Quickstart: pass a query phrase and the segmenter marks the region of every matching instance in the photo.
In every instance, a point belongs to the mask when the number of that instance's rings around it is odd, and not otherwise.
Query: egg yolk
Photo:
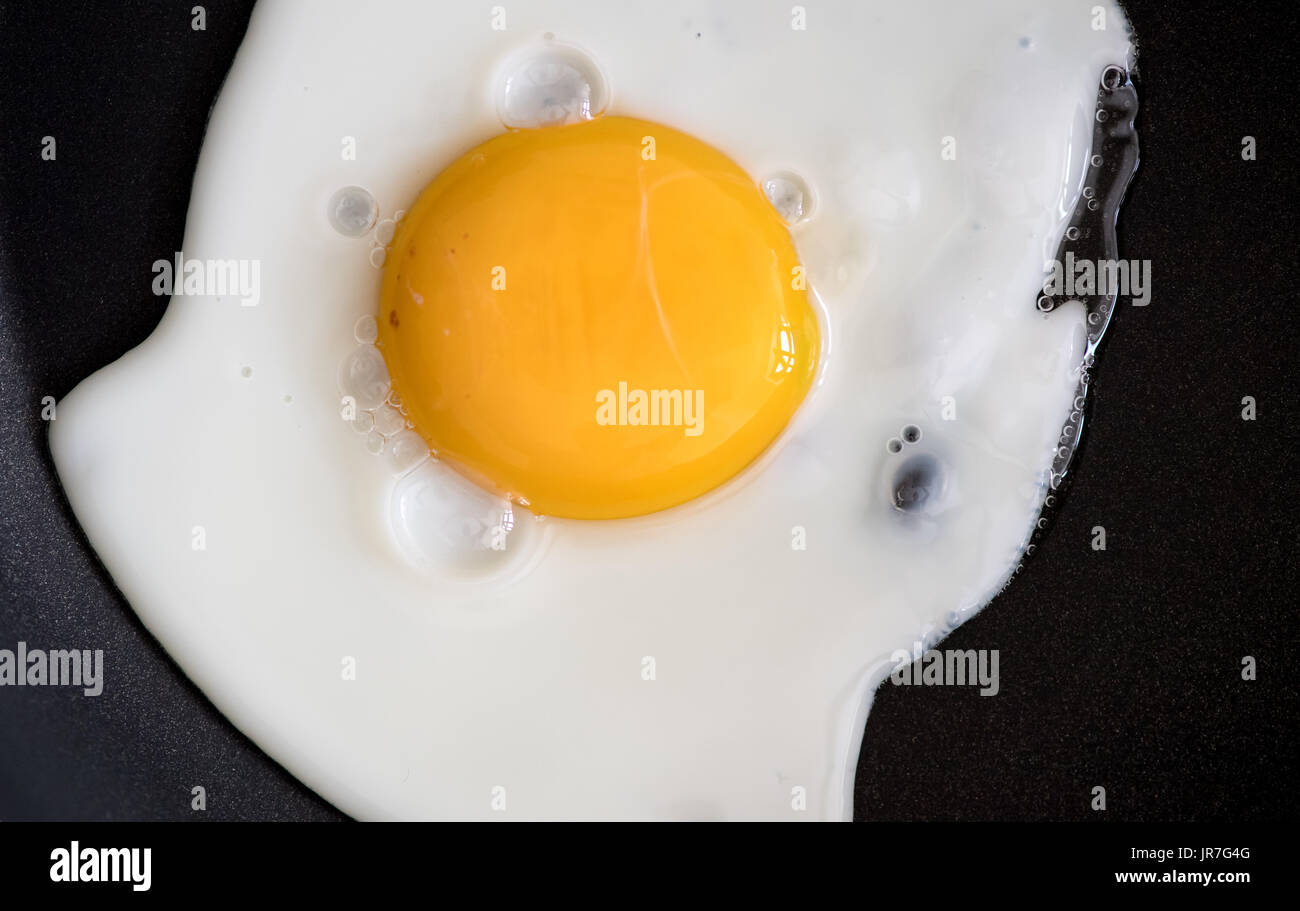
[[[471,149],[432,180],[401,223],[391,246],[382,283],[379,342],[396,392],[433,453],[471,478],[545,515],[589,519],[628,518],[679,505],[724,483],[750,464],[779,435],[812,385],[819,349],[819,332],[788,228],[751,178],[724,154],[689,135],[656,123],[619,116],[568,125],[508,132]]]

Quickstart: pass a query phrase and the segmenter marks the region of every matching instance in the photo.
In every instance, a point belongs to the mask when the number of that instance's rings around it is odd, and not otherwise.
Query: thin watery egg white
[[[832,3],[790,8],[666,1],[653,4],[533,3],[496,9],[447,3],[260,3],[214,112],[194,183],[182,262],[257,262],[257,297],[211,287],[176,295],[151,339],[82,383],[61,404],[49,438],[61,480],[93,546],[142,620],[218,707],[273,757],[344,811],[363,818],[847,818],[866,710],[895,650],[933,642],[989,601],[1014,571],[1043,502],[1056,445],[1074,398],[1088,341],[1082,305],[1036,310],[1044,273],[1083,191],[1100,73],[1130,60],[1130,35],[1119,9],[1082,2]]]

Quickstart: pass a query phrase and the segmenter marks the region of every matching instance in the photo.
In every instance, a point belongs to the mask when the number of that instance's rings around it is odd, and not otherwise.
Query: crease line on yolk
[[[686,134],[659,124],[623,117],[602,117],[591,122],[501,134],[464,154],[430,182],[402,221],[389,253],[381,290],[379,344],[396,389],[417,429],[437,455],[470,477],[546,515],[591,519],[634,517],[676,506],[716,488],[744,469],[778,437],[813,384],[820,343],[818,324],[806,292],[794,279],[799,262],[789,230],[751,178],[721,152]]]

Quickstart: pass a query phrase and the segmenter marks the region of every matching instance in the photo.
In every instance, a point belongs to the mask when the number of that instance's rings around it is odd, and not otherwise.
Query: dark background
[[[856,816],[870,819],[1271,820],[1297,818],[1296,529],[1294,519],[1296,302],[1296,5],[1203,5],[1128,3],[1139,42],[1141,168],[1120,216],[1121,257],[1152,260],[1154,295],[1146,309],[1122,303],[1098,361],[1083,444],[1053,526],[1010,589],[946,641],[945,647],[1000,649],[1001,693],[992,699],[959,687],[882,687],[868,720],[856,791]],[[0,689],[0,819],[339,819],[341,814],[293,780],[216,712],[142,627],[86,544],[56,482],[39,413],[42,396],[63,397],[78,381],[142,341],[160,319],[166,300],[152,295],[150,263],[180,248],[193,172],[208,113],[242,36],[252,3],[206,2],[207,31],[190,30],[191,3],[0,3],[0,635],[0,645],[101,646],[110,658],[112,685],[94,700],[66,688]],[[208,788],[208,812],[190,811],[192,785]],[[1107,788],[1106,813],[1088,809],[1093,786]],[[1244,395],[1258,399],[1258,421],[1240,420]],[[1240,679],[1244,655],[1257,658],[1259,680]],[[1106,527],[1107,551],[1090,549],[1092,526]],[[1257,137],[1258,161],[1239,157],[1245,135]],[[57,139],[57,162],[39,158],[46,134]]]

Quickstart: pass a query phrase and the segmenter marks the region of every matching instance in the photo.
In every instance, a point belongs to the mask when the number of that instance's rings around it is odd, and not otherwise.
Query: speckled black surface
[[[1296,225],[1295,6],[1269,6],[1274,20],[1233,7],[1129,3],[1140,42],[1142,167],[1119,221],[1122,256],[1153,260],[1154,299],[1146,309],[1122,304],[1098,363],[1084,447],[1054,526],[1011,589],[947,640],[950,647],[1000,649],[1001,693],[988,699],[966,688],[883,688],[869,718],[857,782],[856,814],[873,819],[1292,819],[1296,818],[1296,559],[1295,493]],[[164,306],[150,291],[150,263],[179,249],[193,170],[210,104],[239,43],[251,3],[207,3],[207,31],[193,32],[188,3],[26,4],[0,4],[0,514],[0,642],[104,648],[111,679],[104,695],[92,700],[59,688],[0,689],[0,819],[337,819],[340,815],[278,768],[212,708],[137,621],[85,543],[55,481],[39,411],[42,396],[62,397],[81,379],[147,337]],[[207,787],[208,812],[190,811],[190,787]],[[1087,809],[1092,786],[1107,787],[1107,812]],[[57,137],[57,163],[40,161],[41,137]],[[1239,679],[1243,655],[1257,657],[1259,680]],[[1258,421],[1239,419],[1243,395],[1258,399]],[[1244,135],[1257,137],[1258,161],[1239,158]],[[143,439],[167,429],[164,415],[154,427],[121,428]],[[1089,548],[1094,524],[1107,529],[1107,551]]]

